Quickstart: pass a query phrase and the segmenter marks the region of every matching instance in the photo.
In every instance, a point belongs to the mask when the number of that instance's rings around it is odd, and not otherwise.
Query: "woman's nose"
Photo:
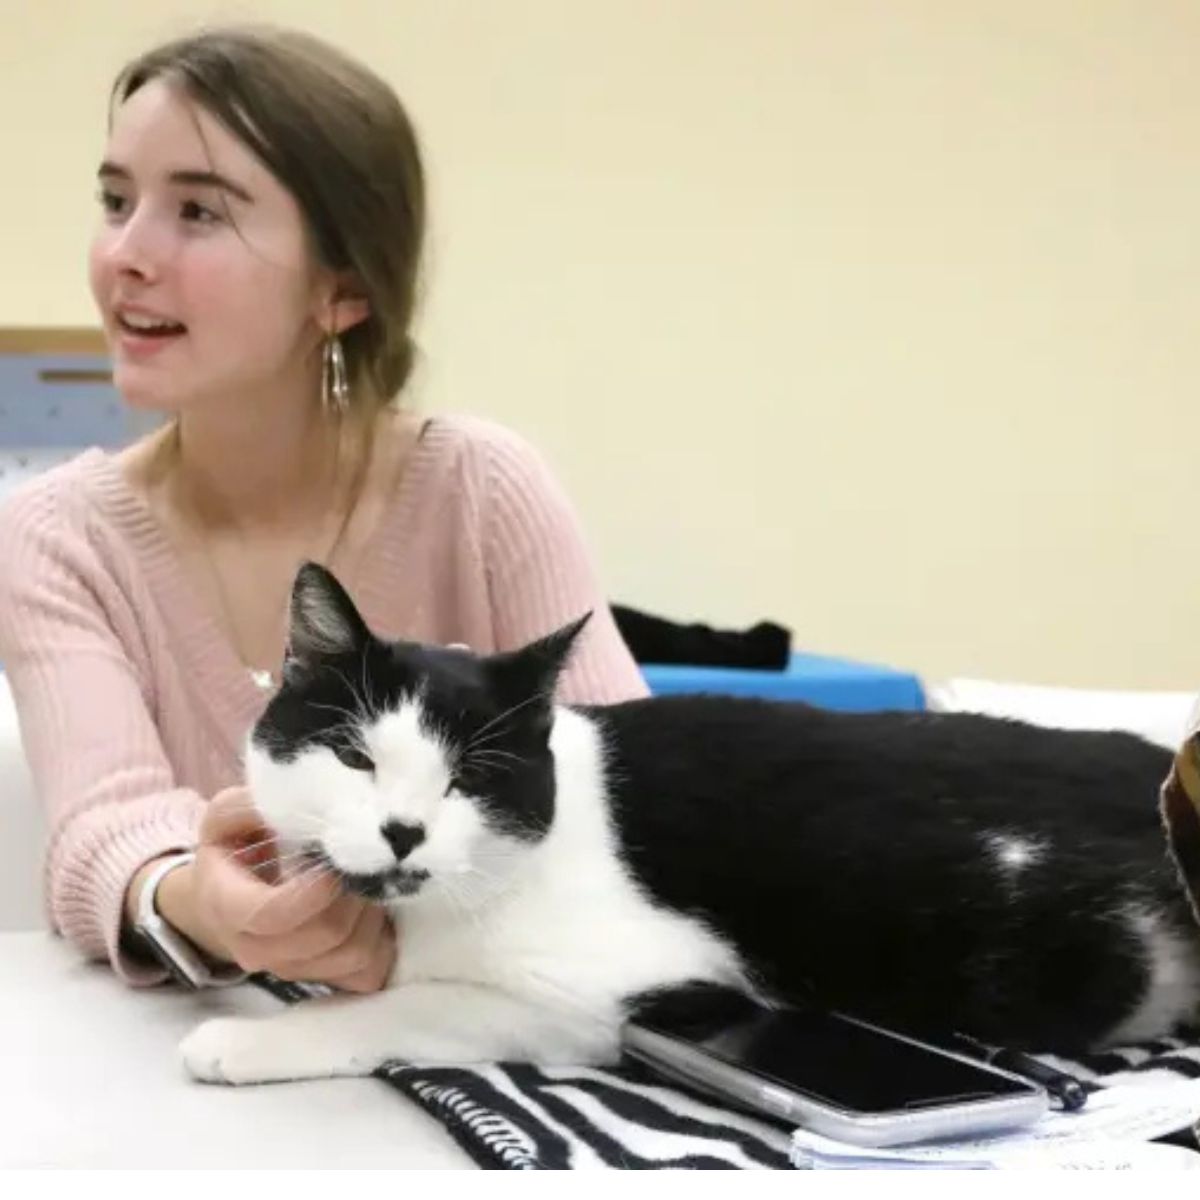
[[[134,276],[143,281],[151,281],[160,274],[165,260],[165,247],[147,212],[137,209],[115,230],[107,248],[110,264],[119,274]]]

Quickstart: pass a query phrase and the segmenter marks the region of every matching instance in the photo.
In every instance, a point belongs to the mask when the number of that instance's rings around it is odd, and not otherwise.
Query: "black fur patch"
[[[1142,949],[1119,910],[1130,903],[1166,909],[1177,930],[1194,939],[1196,933],[1165,847],[1155,805],[1171,755],[1129,734],[1064,732],[967,714],[829,712],[802,705],[708,696],[678,696],[588,710],[604,730],[614,818],[624,858],[637,879],[665,906],[698,916],[733,943],[760,980],[782,999],[827,1004],[916,1031],[963,1029],[994,1040],[1067,1050],[1089,1045],[1129,1013],[1147,982]],[[986,847],[989,834],[1028,839],[1041,853],[1008,877]]]

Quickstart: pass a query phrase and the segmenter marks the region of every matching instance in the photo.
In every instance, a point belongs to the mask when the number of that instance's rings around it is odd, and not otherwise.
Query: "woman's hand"
[[[330,874],[304,872],[293,878],[280,878],[274,864],[277,850],[244,786],[221,791],[208,805],[202,821],[195,863],[171,871],[160,884],[156,904],[164,917],[205,952],[249,971],[266,970],[284,979],[320,982],[351,992],[375,992],[387,984],[396,956],[396,936],[385,909],[343,891]],[[144,867],[129,890],[136,897]]]

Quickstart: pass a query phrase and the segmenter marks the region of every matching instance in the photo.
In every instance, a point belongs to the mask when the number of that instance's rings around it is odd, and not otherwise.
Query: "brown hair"
[[[164,44],[138,57],[121,71],[113,86],[109,105],[116,107],[153,78],[174,82],[253,151],[299,203],[318,262],[332,271],[349,274],[369,303],[369,316],[342,336],[353,405],[363,416],[394,399],[410,376],[416,355],[410,331],[417,298],[419,264],[425,226],[425,181],[419,148],[413,126],[393,89],[372,71],[327,43],[305,33],[262,26],[214,29]]]

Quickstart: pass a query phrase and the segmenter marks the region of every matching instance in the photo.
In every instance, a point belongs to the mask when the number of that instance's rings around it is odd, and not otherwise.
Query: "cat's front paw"
[[[231,1084],[247,1084],[349,1076],[368,1075],[377,1063],[362,1061],[342,1051],[337,1040],[301,1023],[286,1019],[289,1013],[279,1017],[262,1019],[224,1018],[211,1019],[201,1024],[183,1039],[180,1049],[186,1068],[193,1077],[204,1082]]]
[[[299,1079],[327,1073],[306,1062],[303,1050],[289,1030],[270,1020],[235,1018],[218,1018],[203,1022],[182,1041],[180,1049],[185,1065],[193,1077],[204,1082],[240,1085]]]
[[[268,1078],[262,1072],[263,1064],[256,1063],[255,1042],[262,1032],[262,1022],[235,1018],[218,1018],[202,1022],[179,1044],[185,1067],[194,1078],[203,1082],[233,1084],[261,1082]]]

